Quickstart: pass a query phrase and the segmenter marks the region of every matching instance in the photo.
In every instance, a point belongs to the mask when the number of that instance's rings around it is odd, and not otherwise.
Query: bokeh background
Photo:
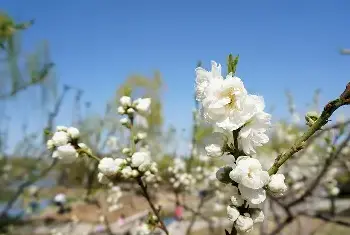
[[[210,61],[215,60],[225,68],[228,54],[240,55],[236,75],[242,79],[249,92],[263,96],[269,113],[273,116],[272,137],[281,129],[291,134],[305,130],[305,113],[311,110],[320,111],[327,102],[339,96],[349,81],[350,71],[350,31],[350,2],[345,0],[333,1],[150,1],[40,1],[2,0],[0,20],[0,135],[0,183],[1,187],[0,204],[1,231],[5,234],[121,234],[129,231],[119,231],[121,226],[116,223],[123,214],[133,222],[132,216],[141,215],[149,209],[131,182],[121,182],[123,194],[119,200],[122,207],[106,214],[93,203],[97,200],[105,207],[109,191],[97,182],[95,164],[88,159],[68,166],[57,163],[51,168],[52,159],[46,149],[44,129],[53,131],[56,125],[75,126],[81,130],[84,139],[99,156],[119,156],[128,136],[120,125],[117,110],[119,98],[131,87],[133,97],[152,97],[152,113],[140,125],[141,130],[147,131],[153,159],[158,162],[161,171],[174,164],[174,159],[182,159],[186,164],[194,158],[192,167],[207,167],[201,159],[210,128],[204,123],[198,121],[194,111],[197,107],[194,97],[195,69],[199,63],[210,70]],[[312,212],[335,210],[342,213],[341,220],[332,212],[328,219],[299,217],[277,234],[350,234],[350,220],[345,212],[350,204],[348,182],[348,153],[335,166],[340,193],[330,200],[319,191],[314,192]],[[219,196],[211,196],[202,211],[187,234],[224,234],[225,223],[208,231],[209,218],[225,221],[225,212],[212,209]],[[174,198],[164,181],[154,193],[155,200],[163,205],[167,223],[173,224]],[[201,197],[198,189],[185,193],[185,221],[191,221]],[[340,140],[350,131],[346,123],[350,113],[349,106],[337,111],[331,123],[344,123],[342,133],[336,128]],[[270,234],[275,226],[282,223],[284,217],[271,215],[271,224],[256,229],[255,233]],[[66,195],[69,211],[62,214],[53,203],[54,196],[61,193]],[[275,146],[270,146],[264,153],[273,159]],[[294,139],[288,139],[278,142],[282,149]],[[108,219],[113,231],[108,230],[101,216]],[[327,146],[322,145],[317,155],[326,153]],[[306,184],[313,179],[309,176],[300,180]],[[196,145],[196,155],[192,152]]]

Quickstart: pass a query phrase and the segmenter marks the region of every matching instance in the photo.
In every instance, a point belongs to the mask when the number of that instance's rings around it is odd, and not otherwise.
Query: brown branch
[[[140,177],[136,179],[143,192],[143,195],[146,199],[153,212],[156,216],[161,226],[159,227],[168,235],[169,235],[169,233],[163,221],[160,216],[159,212],[161,212],[157,209],[156,209],[152,201],[149,196],[147,188],[142,181],[142,180]]]
[[[287,205],[287,207],[291,207],[294,206],[300,202],[302,202],[307,196],[311,195],[311,194],[313,191],[319,184],[321,180],[324,175],[328,170],[331,165],[331,164],[341,152],[343,148],[347,145],[350,139],[350,132],[348,135],[342,142],[339,146],[337,150],[338,151],[332,151],[331,155],[327,158],[323,167],[321,171],[311,185],[305,192],[305,193],[298,198]]]
[[[325,125],[326,125],[329,120],[331,116],[336,110],[342,106],[350,104],[350,98],[348,97],[350,92],[350,82],[346,87],[345,91],[341,94],[339,98],[329,102],[324,108],[320,116],[299,139],[297,139],[292,147],[284,153],[280,154],[275,160],[274,164],[268,171],[270,175],[277,173],[278,169],[291,157],[296,153],[305,147],[306,141]]]

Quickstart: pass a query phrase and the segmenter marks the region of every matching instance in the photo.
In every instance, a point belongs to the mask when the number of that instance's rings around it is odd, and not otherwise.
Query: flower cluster
[[[103,184],[108,184],[112,179],[120,177],[127,179],[142,177],[144,177],[146,181],[151,182],[155,176],[158,171],[158,167],[156,162],[152,162],[150,155],[150,152],[146,151],[139,151],[132,154],[132,156],[125,159],[119,158],[114,159],[110,157],[106,157],[102,159],[99,163],[98,168],[99,169],[98,178],[99,182]]]
[[[196,69],[196,99],[201,103],[201,107],[204,118],[208,123],[212,124],[215,132],[211,144],[207,145],[205,148],[209,157],[219,157],[223,156],[231,158],[230,164],[219,169],[216,174],[218,180],[224,183],[232,185],[233,190],[233,194],[231,198],[231,203],[227,208],[228,218],[233,222],[236,229],[239,233],[250,232],[254,224],[264,221],[264,215],[260,207],[266,198],[266,193],[265,189],[269,189],[274,195],[280,196],[288,189],[284,182],[284,175],[280,174],[269,176],[268,172],[263,169],[259,160],[248,155],[256,154],[256,148],[267,143],[269,139],[266,133],[271,124],[271,115],[263,111],[265,107],[263,98],[259,96],[249,94],[240,78],[236,77],[233,73],[229,73],[225,79],[221,74],[221,66],[212,61],[212,68],[210,72],[200,67]]]
[[[47,148],[52,151],[53,151],[52,156],[54,158],[60,159],[61,162],[67,164],[74,162],[79,156],[78,150],[83,150],[87,152],[92,151],[83,143],[79,143],[80,132],[77,128],[73,127],[57,126],[56,131],[52,136],[47,142]]]
[[[150,110],[151,100],[150,98],[139,98],[134,100],[134,101],[128,96],[122,96],[120,99],[120,105],[117,110],[119,114],[123,115],[125,114],[129,115],[133,115],[136,112],[141,115],[143,116],[149,114]],[[128,125],[129,121],[127,118],[123,118],[119,121],[124,125]]]

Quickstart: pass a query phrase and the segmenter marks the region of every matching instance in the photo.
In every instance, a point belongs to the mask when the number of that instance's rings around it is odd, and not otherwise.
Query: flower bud
[[[308,126],[312,126],[317,120],[319,117],[319,116],[316,112],[312,111],[310,112],[308,112],[305,117],[306,123]]]

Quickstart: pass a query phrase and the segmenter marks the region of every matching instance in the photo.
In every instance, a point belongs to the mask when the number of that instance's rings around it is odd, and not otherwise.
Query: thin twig
[[[329,120],[331,116],[336,110],[342,106],[350,104],[350,83],[348,83],[344,92],[339,96],[341,97],[330,102],[324,107],[323,111],[320,116],[310,128],[299,138],[289,150],[284,153],[280,154],[275,160],[274,164],[272,166],[268,171],[270,175],[277,173],[278,169],[291,157],[296,153],[305,147],[307,140],[325,125],[326,125]]]
[[[160,228],[168,235],[169,235],[169,233],[164,223],[159,214],[159,210],[155,208],[155,207],[149,196],[148,191],[146,187],[142,181],[140,177],[136,179],[143,192],[143,196],[145,197],[153,212],[156,216],[158,220],[161,225]]]

